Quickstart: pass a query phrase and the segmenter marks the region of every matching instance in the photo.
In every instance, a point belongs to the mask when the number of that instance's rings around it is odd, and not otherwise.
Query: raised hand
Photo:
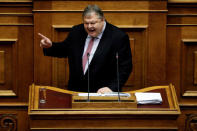
[[[37,34],[41,37],[40,46],[42,48],[50,48],[52,45],[52,41],[48,38],[40,33]]]

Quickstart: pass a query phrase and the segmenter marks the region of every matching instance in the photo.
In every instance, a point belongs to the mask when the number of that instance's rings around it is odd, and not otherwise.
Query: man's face
[[[89,35],[92,37],[97,37],[101,32],[104,25],[104,18],[102,19],[100,19],[96,13],[92,12],[92,13],[86,16],[84,16],[84,27],[86,31],[88,34]]]

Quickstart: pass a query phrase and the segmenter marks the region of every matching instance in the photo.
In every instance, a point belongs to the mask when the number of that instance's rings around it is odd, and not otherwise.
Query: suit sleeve
[[[124,38],[123,36],[118,47],[118,63],[119,69],[118,67],[119,71],[119,84],[120,90],[121,92],[121,88],[125,83],[127,81],[130,74],[132,70],[132,56],[131,52],[130,43],[128,35],[124,35]],[[118,91],[117,80],[117,73],[109,84],[109,88],[110,88],[114,91]]]
[[[63,58],[61,57],[67,57],[68,55],[69,46],[71,43],[72,38],[70,37],[72,37],[73,27],[71,31],[72,32],[70,32],[65,40],[61,42],[52,42],[52,47],[48,48],[43,48],[43,52],[45,56],[50,56]]]

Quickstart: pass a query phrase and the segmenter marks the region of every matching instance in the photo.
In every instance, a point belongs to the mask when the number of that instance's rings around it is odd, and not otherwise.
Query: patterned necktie
[[[83,63],[83,71],[85,71],[85,67],[87,63],[88,57],[89,57],[88,54],[90,54],[91,51],[93,46],[94,40],[94,38],[92,38],[89,43],[88,46],[88,47],[83,57],[83,61],[82,59]]]

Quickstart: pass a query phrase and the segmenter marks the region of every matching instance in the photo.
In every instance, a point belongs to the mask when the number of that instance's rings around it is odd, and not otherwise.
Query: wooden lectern
[[[116,97],[107,98],[95,97],[97,98],[90,97],[90,99],[97,100],[88,102],[84,101],[88,97],[78,97],[76,92],[61,89],[53,87],[45,86],[41,86],[31,85],[30,88],[29,103],[29,107],[28,112],[30,120],[30,129],[38,131],[39,130],[82,130],[111,130],[109,131],[119,130],[178,130],[177,119],[180,113],[179,105],[178,104],[175,90],[172,85],[166,86],[157,86],[149,87],[139,90],[127,92],[131,94],[131,97],[127,98],[121,97],[121,102],[115,101],[119,99]],[[163,100],[162,104],[152,104],[140,105],[136,103],[134,92],[160,92]]]

